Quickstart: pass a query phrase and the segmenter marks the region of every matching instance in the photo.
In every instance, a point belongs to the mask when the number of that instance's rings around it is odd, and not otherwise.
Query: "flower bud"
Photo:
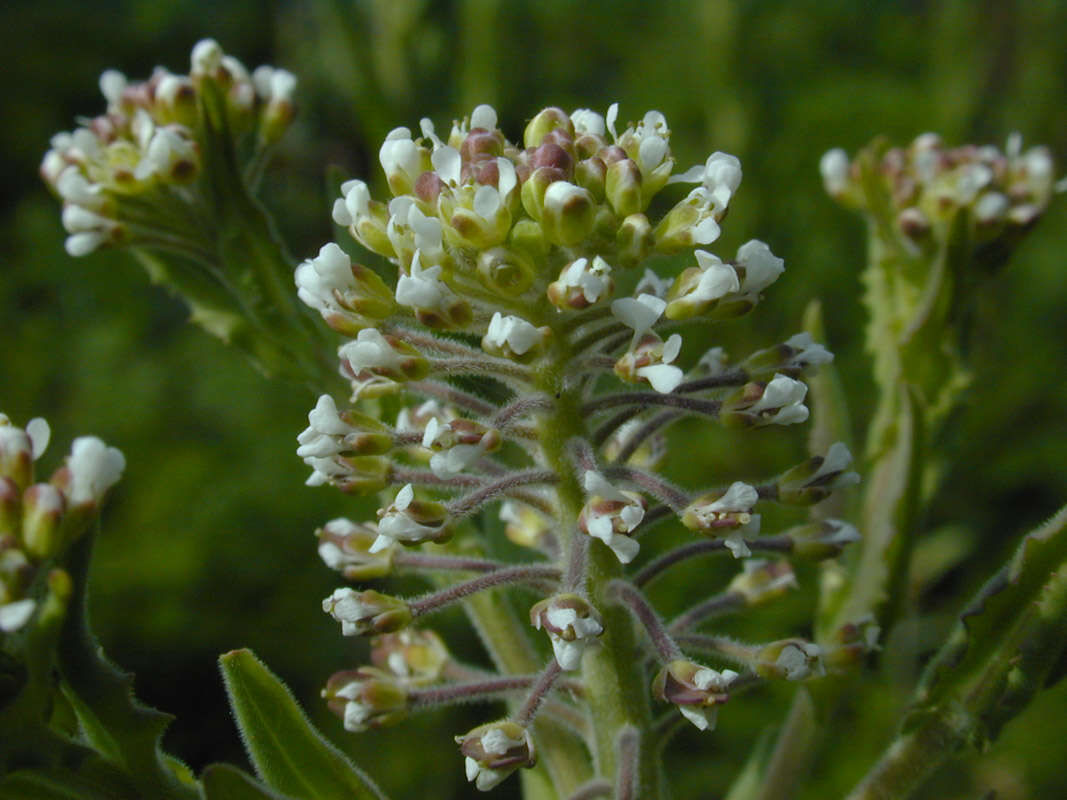
[[[570,117],[562,109],[555,107],[548,107],[539,112],[528,124],[524,132],[523,142],[526,148],[538,148],[547,134],[552,131],[561,130],[569,139],[574,140],[575,129]]]
[[[465,761],[465,768],[468,781],[473,782],[479,791],[487,791],[495,787],[519,767],[532,767],[536,762],[536,754],[533,741],[526,729],[506,719],[476,727],[463,736],[455,737]]]
[[[64,497],[58,488],[50,484],[35,484],[24,491],[22,498],[22,541],[27,553],[36,559],[41,560],[57,556],[65,543],[61,539],[61,526],[65,509]]]
[[[60,488],[70,506],[96,507],[110,487],[118,481],[125,466],[125,458],[117,448],[107,446],[96,436],[82,436],[74,440],[65,466],[53,476],[52,483]]]
[[[522,206],[529,216],[539,223],[542,219],[544,210],[545,196],[550,186],[557,182],[564,182],[566,177],[564,172],[553,167],[541,167],[532,171],[522,185],[520,195]]]
[[[642,212],[644,208],[642,197],[642,173],[636,162],[630,159],[623,159],[612,163],[607,167],[605,181],[605,194],[615,212],[618,216],[623,217]]]
[[[5,476],[0,476],[0,544],[9,537],[13,539],[19,536],[21,525],[21,490],[12,478]]]
[[[551,334],[551,328],[545,326],[538,328],[523,319],[512,315],[504,316],[499,312],[495,312],[481,343],[482,349],[487,353],[523,362],[527,362],[541,355]]]
[[[390,220],[389,208],[383,203],[371,200],[367,184],[360,180],[350,180],[341,185],[342,198],[336,200],[333,207],[332,216],[335,223],[348,228],[353,237],[366,248],[386,258],[396,257],[395,250],[387,232]]]
[[[378,538],[370,548],[370,552],[376,553],[398,541],[404,544],[414,544],[426,542],[442,542],[451,537],[451,532],[446,525],[448,515],[445,506],[438,502],[415,500],[412,485],[407,483],[398,493],[392,504],[378,511]]]
[[[372,554],[369,549],[378,538],[377,524],[372,522],[357,524],[345,518],[336,518],[314,532],[319,539],[318,552],[320,557],[329,568],[337,570],[348,580],[359,581],[383,577],[391,572],[395,547],[390,546]]]
[[[434,683],[440,679],[451,657],[441,638],[433,630],[407,628],[396,633],[383,634],[371,641],[371,659],[376,666],[411,684],[420,685]]]
[[[792,552],[796,557],[819,561],[838,556],[848,544],[857,541],[861,538],[858,530],[847,522],[831,519],[827,519],[789,528],[784,534],[792,540]]]
[[[355,732],[387,726],[400,721],[406,716],[408,698],[406,690],[395,678],[385,671],[369,667],[336,673],[329,679],[322,693],[330,710],[342,717],[345,730]]]
[[[606,197],[607,166],[602,159],[595,157],[580,160],[576,165],[574,172],[574,180],[577,185],[589,191],[597,202],[603,201]]]
[[[316,486],[328,483],[347,493],[356,494],[365,494],[379,491],[388,485],[392,471],[392,462],[384,456],[349,456],[334,455],[325,457],[309,456],[304,458],[305,463],[314,471],[304,483],[309,486]]]
[[[36,607],[36,601],[30,598],[25,598],[0,605],[0,633],[12,633],[19,630],[28,623]]]
[[[353,410],[339,413],[332,397],[328,395],[321,395],[315,408],[308,414],[309,426],[297,436],[298,444],[297,455],[302,458],[325,458],[335,456],[356,456],[379,455],[389,452],[393,443],[393,437],[384,424],[372,417]]]
[[[612,294],[614,283],[610,276],[611,267],[598,255],[591,260],[583,257],[572,262],[561,271],[559,278],[548,286],[547,295],[550,302],[560,310],[570,309],[581,310]]]
[[[727,691],[731,683],[738,677],[738,673],[728,669],[719,671],[685,660],[675,660],[664,666],[655,677],[652,686],[653,694],[658,700],[675,704],[686,718],[700,730],[713,730],[716,724],[717,706],[726,702],[729,698]]]
[[[846,623],[834,631],[824,649],[823,658],[826,667],[833,670],[850,668],[857,665],[870,653],[879,649],[878,642],[881,630],[874,616],[869,614],[854,622]]]
[[[412,140],[410,129],[399,126],[388,134],[379,151],[379,160],[387,178],[390,189],[394,196],[412,194],[415,182],[422,173],[431,167],[428,150],[420,147]]]
[[[642,213],[628,215],[618,227],[616,238],[616,245],[620,264],[627,267],[636,265],[645,260],[651,251],[654,241],[651,226],[646,216]]]
[[[710,244],[717,240],[721,233],[718,217],[702,189],[698,188],[693,190],[664,216],[656,228],[654,234],[656,250],[661,253],[672,254],[681,252],[691,247]]]
[[[540,548],[552,537],[554,522],[540,512],[529,506],[513,500],[507,499],[502,502],[499,512],[499,517],[505,524],[505,533],[508,539],[514,543],[523,547]]]
[[[826,456],[815,456],[790,469],[777,478],[778,502],[797,505],[811,505],[829,497],[833,490],[857,484],[861,478],[856,472],[847,470],[853,459],[845,443],[837,442],[828,449]]]
[[[790,590],[798,588],[795,575],[791,565],[786,561],[782,560],[774,562],[762,559],[749,559],[742,562],[742,571],[729,584],[728,591],[742,596],[749,607],[765,604],[783,595]]]
[[[530,610],[531,624],[538,630],[545,630],[551,642],[556,660],[561,669],[569,671],[579,668],[583,654],[593,638],[604,632],[599,615],[587,601],[578,595],[569,593],[557,595],[538,602]]]
[[[802,332],[773,347],[758,351],[743,362],[742,367],[747,374],[754,377],[769,373],[778,372],[794,377],[806,369],[833,361],[833,355],[821,345],[814,342],[810,334],[806,332]]]
[[[821,676],[825,674],[825,667],[822,660],[822,649],[816,644],[795,638],[776,641],[759,648],[756,658],[755,673],[765,678],[799,681],[814,676]]]
[[[278,141],[295,116],[295,106],[292,99],[297,83],[296,77],[286,70],[263,65],[257,68],[251,76],[258,95],[265,104],[260,114],[259,137],[264,144],[271,144]]]
[[[587,190],[573,184],[561,180],[553,183],[545,190],[541,221],[546,238],[553,243],[569,246],[575,245],[582,241],[592,230],[595,219],[596,206],[593,197]]]
[[[728,397],[723,403],[720,418],[724,425],[735,427],[758,426],[773,424],[789,425],[804,422],[810,413],[804,403],[807,387],[804,383],[782,374],[776,374],[770,382],[749,382]]]
[[[18,548],[18,542],[11,538],[0,539],[0,604],[5,604],[22,599],[33,580],[37,569],[23,550]]]
[[[330,327],[345,335],[356,336],[361,329],[374,326],[374,321],[384,319],[393,313],[395,306],[392,293],[381,278],[369,268],[353,262],[338,245],[330,243],[322,247],[317,257],[303,262],[294,272],[299,298],[308,306],[318,311]]]
[[[534,265],[527,255],[521,250],[502,247],[494,247],[480,253],[477,264],[479,276],[486,287],[505,296],[514,297],[528,289],[536,276]]]
[[[344,636],[379,634],[394,632],[408,625],[412,618],[412,612],[406,601],[371,590],[359,592],[347,587],[335,589],[330,597],[323,600],[322,609],[342,624],[342,632]]]

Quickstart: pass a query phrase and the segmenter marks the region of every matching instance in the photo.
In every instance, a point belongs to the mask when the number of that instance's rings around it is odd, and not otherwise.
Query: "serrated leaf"
[[[241,770],[228,764],[214,764],[207,767],[201,777],[203,800],[292,800],[288,796],[276,792]]]
[[[247,752],[260,778],[277,791],[307,800],[386,800],[385,796],[366,775],[314,728],[286,686],[276,677],[248,650],[235,650],[220,657],[220,665],[230,703]]]
[[[985,584],[960,615],[960,624],[926,670],[911,716],[915,720],[950,702],[981,718],[986,730],[977,732],[983,737],[991,737],[1045,684],[1062,657],[1067,639],[1067,506],[1036,530],[1025,537],[1009,562]]]
[[[88,626],[86,584],[93,536],[87,535],[72,547],[68,564],[73,584],[70,606],[60,637],[57,656],[62,688],[76,715],[85,739],[98,753],[125,773],[142,796],[162,800],[166,798],[194,798],[197,792],[181,782],[168,766],[160,749],[160,739],[172,716],[140,704],[132,694],[133,676],[119,670],[107,660]]]

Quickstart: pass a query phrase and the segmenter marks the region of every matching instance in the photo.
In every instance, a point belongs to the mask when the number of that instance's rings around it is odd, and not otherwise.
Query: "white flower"
[[[400,276],[397,282],[395,296],[398,304],[412,308],[430,310],[443,309],[446,305],[446,300],[451,297],[451,292],[439,278],[443,268],[439,265],[423,268],[420,262],[421,254],[417,249],[412,258],[408,274]]]
[[[369,204],[370,200],[370,194],[366,183],[360,180],[349,180],[341,185],[342,197],[335,201],[332,212],[333,221],[344,228],[353,225],[360,219],[370,216]]]
[[[589,109],[576,109],[570,116],[577,136],[586,135],[592,135],[601,137],[605,136],[605,120],[603,116]]]
[[[735,156],[718,151],[710,155],[703,166],[698,165],[682,173],[671,177],[667,183],[691,183],[698,182],[702,185],[691,192],[690,197],[698,198],[704,204],[708,206],[712,215],[720,220],[742,179],[741,163]]]
[[[785,345],[797,351],[791,358],[790,362],[802,368],[810,367],[832,362],[834,357],[823,345],[816,343],[809,332],[803,332],[795,335],[786,340]]]
[[[306,461],[310,458],[326,458],[340,453],[343,449],[342,437],[357,430],[340,419],[335,402],[331,396],[323,394],[318,400],[316,406],[308,415],[309,427],[299,434],[297,438],[300,445],[297,450],[297,455]]]
[[[197,157],[195,145],[179,133],[176,125],[154,128],[144,148],[144,155],[134,170],[134,177],[138,180],[145,180],[156,175],[170,178],[180,164],[194,164]]]
[[[612,314],[621,322],[634,330],[634,342],[645,333],[649,331],[662,314],[667,305],[665,300],[652,294],[644,293],[635,298],[621,298],[612,302],[611,306]]]
[[[637,541],[627,535],[637,527],[644,517],[644,508],[639,494],[618,490],[594,470],[587,470],[583,477],[584,489],[594,498],[583,508],[582,517],[587,533],[603,542],[613,550],[621,563],[630,563],[640,549]]]
[[[817,483],[827,475],[837,474],[832,485],[836,488],[858,484],[860,480],[859,474],[855,472],[845,472],[852,462],[852,456],[846,445],[842,442],[836,442],[830,446],[822,463],[818,469],[806,483],[810,484]]]
[[[596,620],[590,617],[579,617],[574,609],[566,608],[548,609],[547,615],[553,627],[572,630],[574,639],[568,640],[550,631],[549,636],[557,662],[562,669],[569,671],[578,668],[581,658],[591,639],[600,635],[603,631],[603,626]]]
[[[475,107],[471,114],[470,119],[471,129],[479,128],[487,130],[494,130],[497,125],[497,113],[493,107],[487,104],[482,104]]]
[[[323,611],[327,613],[342,625],[342,635],[347,636],[358,635],[361,629],[357,624],[378,612],[377,608],[366,605],[360,601],[360,594],[351,588],[345,587],[337,589],[327,598],[322,601]]]
[[[251,78],[257,94],[269,103],[280,103],[291,102],[297,83],[296,77],[289,71],[267,65],[262,65],[253,71]]]
[[[784,272],[784,260],[773,255],[769,247],[764,242],[757,240],[751,240],[738,248],[736,260],[737,264],[745,268],[745,276],[741,289],[747,293],[758,293],[771,284]]]
[[[559,283],[564,288],[575,288],[580,290],[586,302],[595,303],[611,289],[612,281],[610,277],[611,266],[597,254],[591,262],[585,257],[579,258],[564,268],[559,277]]]
[[[391,182],[396,177],[405,178],[412,186],[422,171],[422,160],[418,145],[412,140],[410,130],[405,127],[399,127],[394,129],[388,134],[379,151],[379,159],[384,172]]]
[[[692,682],[697,689],[714,694],[721,694],[727,691],[729,687],[739,675],[736,671],[728,669],[720,671],[709,668],[702,668],[693,675]],[[717,716],[717,709],[715,705],[703,706],[679,704],[677,707],[682,715],[701,731],[709,730],[715,727]]]
[[[51,435],[50,427],[46,420],[39,417],[30,419],[25,427],[25,431],[32,444],[32,459],[35,460],[39,459],[46,449],[49,443]]]
[[[636,369],[636,376],[646,379],[656,392],[666,394],[672,392],[682,382],[684,375],[683,371],[672,364],[680,352],[683,338],[678,334],[672,334],[663,346],[661,362]]]
[[[526,353],[542,339],[542,333],[530,323],[516,316],[511,315],[505,316],[499,312],[495,312],[490,322],[484,341],[491,348],[502,351],[507,347],[513,353],[520,356]]]
[[[321,248],[317,257],[306,260],[298,266],[295,272],[295,279],[300,300],[310,307],[321,312],[344,311],[337,301],[337,295],[357,291],[359,287],[354,278],[351,267],[351,261],[347,254],[335,243],[328,243]]]
[[[766,386],[760,399],[748,408],[746,412],[755,416],[762,424],[780,424],[785,425],[803,422],[809,417],[809,411],[803,403],[807,392],[807,386],[802,382],[777,373]]]
[[[341,345],[338,350],[339,357],[350,364],[353,372],[357,375],[365,370],[376,369],[389,369],[398,368],[401,364],[401,359],[399,355],[377,329],[367,328],[359,332],[356,339]]]
[[[673,278],[662,278],[657,273],[650,269],[646,268],[644,273],[634,290],[634,295],[649,294],[661,299],[666,297],[670,289],[673,282]]]
[[[444,255],[442,225],[438,219],[425,215],[411,196],[402,196],[393,199],[388,206],[390,217],[386,230],[387,235],[400,259],[405,260],[415,251],[421,252],[421,258],[431,264],[439,264]]]
[[[107,203],[107,199],[100,184],[90,183],[76,166],[71,165],[62,171],[57,178],[56,190],[65,201],[92,210],[102,210]]]
[[[425,525],[416,521],[406,512],[414,499],[414,492],[411,484],[406,484],[398,493],[392,504],[382,511],[378,524],[378,537],[369,549],[369,553],[376,553],[387,548],[397,541],[416,543],[436,538],[439,532],[439,526]]]
[[[825,189],[832,196],[840,195],[848,188],[850,163],[846,152],[839,147],[828,151],[821,157],[819,166]]]
[[[75,438],[67,464],[70,474],[70,481],[66,491],[70,503],[74,505],[99,501],[107,490],[118,481],[125,467],[125,458],[117,448],[109,447],[100,439],[94,435]]]
[[[196,74],[206,74],[216,71],[221,64],[224,55],[222,49],[214,39],[205,39],[198,42],[193,48],[191,54],[191,73]]]
[[[775,667],[781,671],[787,680],[798,681],[806,678],[813,674],[820,675],[826,672],[821,660],[822,650],[817,644],[805,642],[789,643],[782,649],[775,662]]]
[[[36,607],[36,602],[32,599],[27,598],[0,605],[0,632],[7,633],[12,633],[20,629],[28,622]]]
[[[120,72],[116,70],[110,69],[104,71],[101,75],[99,81],[99,87],[101,92],[107,101],[109,110],[117,108],[121,100],[123,92],[128,84],[126,77]]]

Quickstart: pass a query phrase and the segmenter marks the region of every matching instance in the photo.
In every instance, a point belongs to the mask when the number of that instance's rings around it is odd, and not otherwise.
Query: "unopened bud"
[[[728,397],[723,403],[720,418],[724,425],[735,427],[760,426],[771,424],[789,425],[804,422],[810,413],[804,403],[808,387],[804,383],[777,373],[770,382],[749,382]]]
[[[539,112],[528,124],[524,132],[524,146],[528,148],[535,148],[541,145],[544,138],[550,131],[561,130],[569,139],[573,140],[575,133],[574,125],[568,115],[562,109],[555,107],[548,107]]]
[[[707,313],[718,306],[720,299],[740,291],[741,285],[736,271],[732,265],[724,263],[716,256],[703,250],[696,250],[695,255],[699,266],[686,269],[674,282],[668,295],[668,304],[665,313],[669,319],[682,320]]]
[[[859,531],[849,523],[832,519],[827,519],[789,528],[784,534],[792,540],[792,553],[800,558],[818,561],[838,556],[848,544],[858,541],[861,537]]]
[[[793,378],[806,369],[833,361],[833,355],[821,345],[814,342],[810,334],[806,332],[802,332],[773,347],[758,351],[743,362],[742,367],[749,376],[757,377],[767,373],[780,372]]]
[[[547,239],[554,243],[569,246],[577,245],[591,232],[595,219],[596,206],[593,197],[587,190],[565,181],[556,181],[549,186],[544,195],[544,202],[541,221]]]
[[[605,181],[605,194],[612,207],[618,216],[623,217],[644,211],[644,205],[642,199],[642,176],[641,171],[637,164],[631,159],[624,159],[612,163],[607,169]]]
[[[616,245],[620,262],[624,266],[633,266],[645,260],[652,249],[654,242],[651,226],[647,217],[642,213],[628,215],[619,226],[616,237]]]
[[[828,669],[845,669],[860,664],[868,654],[879,649],[879,641],[881,630],[873,615],[867,615],[857,621],[844,624],[834,632],[824,647],[823,660]]]
[[[62,493],[52,484],[35,484],[24,491],[22,499],[22,540],[27,553],[39,560],[57,556],[64,544],[61,540],[61,525],[66,504]]]

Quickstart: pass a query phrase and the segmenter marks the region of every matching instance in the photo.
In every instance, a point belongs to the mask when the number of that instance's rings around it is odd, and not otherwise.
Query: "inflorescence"
[[[760,530],[760,503],[809,505],[858,480],[842,443],[762,484],[726,480],[694,491],[677,486],[655,471],[668,455],[663,430],[677,419],[696,416],[743,428],[800,423],[807,419],[805,374],[833,356],[804,332],[732,365],[719,347],[684,367],[681,323],[729,320],[749,312],[784,268],[764,242],[749,241],[728,261],[709,251],[743,175],[738,158],[718,151],[694,168],[676,173],[667,120],[656,110],[620,129],[617,104],[606,111],[544,109],[529,122],[520,145],[507,140],[491,107],[482,105],[440,137],[431,121],[391,131],[378,153],[393,199],[378,202],[361,179],[345,183],[332,215],[363,247],[396,265],[394,284],[332,242],[295,271],[299,297],[345,338],[337,357],[353,393],[345,408],[329,395],[320,397],[296,451],[311,469],[309,485],[330,484],[350,493],[386,492],[375,521],[332,520],[318,532],[322,560],[353,582],[409,570],[435,574],[439,589],[420,597],[399,599],[370,589],[340,588],[322,603],[347,635],[373,635],[373,664],[333,676],[323,695],[352,732],[395,722],[419,706],[527,693],[507,717],[458,737],[470,781],[487,790],[536,758],[531,724],[537,713],[553,716],[581,732],[582,683],[560,677],[583,666],[601,645],[612,608],[625,608],[647,635],[651,693],[706,730],[731,692],[761,679],[801,680],[854,661],[874,646],[878,630],[857,620],[831,649],[797,638],[753,645],[695,633],[700,622],[776,599],[796,584],[786,556],[820,559],[838,554],[859,533],[844,521],[824,520],[765,537]],[[545,632],[554,654],[540,674],[487,674],[453,660],[439,639],[413,621],[481,591],[518,583],[544,595],[530,610],[531,628]],[[742,559],[739,576],[716,594],[702,588],[693,608],[669,624],[658,618],[642,588],[677,562],[714,552]],[[697,535],[693,541],[635,569],[643,537],[673,518]],[[487,559],[489,532],[470,522],[486,512],[499,516],[505,536],[531,553],[517,565]],[[646,267],[653,255],[685,256],[691,262],[673,281]],[[677,183],[687,192],[659,220],[648,217],[651,200]],[[683,650],[702,650],[731,668],[697,664]]]

